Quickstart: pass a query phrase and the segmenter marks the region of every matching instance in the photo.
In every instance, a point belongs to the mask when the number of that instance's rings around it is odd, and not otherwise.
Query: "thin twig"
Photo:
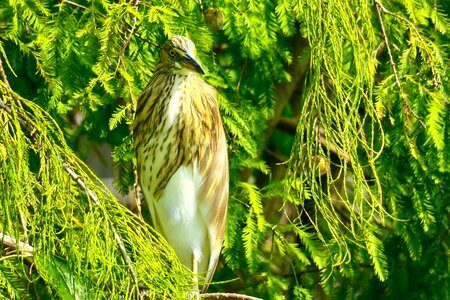
[[[89,9],[87,7],[82,5],[69,0],[62,0],[62,2],[63,2],[76,7],[81,9],[85,10]]]
[[[17,119],[22,126],[31,134],[33,131],[33,130],[28,124],[25,120],[18,116]],[[4,109],[8,114],[13,115],[11,107],[10,107],[4,102],[0,99],[0,108]]]
[[[380,23],[384,39],[387,49],[390,60],[390,63],[394,73],[396,85],[398,86],[404,106],[406,107],[406,114],[410,113],[416,118],[423,128],[427,128],[425,124],[417,114],[410,106],[407,101],[406,97],[402,94],[402,90],[400,81],[396,67],[391,51],[388,38],[386,32],[380,9],[381,8],[383,7],[380,2],[376,0],[376,2],[375,0],[378,17]]]
[[[135,31],[133,32],[134,36],[135,36],[141,40],[145,42],[149,43],[158,48],[160,47],[159,44],[156,43],[148,39],[143,37]],[[131,33],[133,31],[129,28],[127,28],[127,32]],[[137,29],[140,26],[136,26]]]
[[[121,63],[123,67],[126,72],[126,66],[123,58],[124,58],[125,53],[126,49],[130,43],[131,39],[134,35],[135,34],[137,19],[135,14],[133,17],[133,24],[131,29],[123,45],[118,58],[119,64],[117,65],[117,69]],[[128,87],[132,103],[135,108],[136,106],[136,102],[132,89],[130,82],[126,80]],[[133,5],[134,8],[137,13],[138,9],[139,0],[134,0]],[[125,29],[128,31],[129,28]],[[128,24],[125,25],[128,26]]]
[[[3,66],[2,60],[0,57],[0,69],[1,79],[8,88],[11,89],[10,85],[7,78],[6,73]]]
[[[235,93],[235,97],[239,96],[238,95],[238,94],[240,87],[244,72],[245,72],[247,65],[247,59],[245,59],[241,69],[239,80],[236,87]]]
[[[82,5],[69,0],[62,0],[62,2],[63,2],[76,7],[81,9],[85,10],[89,9],[87,7]]]
[[[350,154],[349,154],[338,146],[331,142],[327,139],[324,127],[320,124],[315,123],[315,127],[316,133],[318,137],[320,144],[331,152],[335,154],[340,158],[345,160],[347,162],[351,163],[351,158]]]
[[[412,22],[402,16],[396,14],[391,12],[382,5],[382,3],[377,0],[375,0],[376,5],[383,11],[383,13],[390,15],[407,23],[409,27],[413,30],[424,47],[425,48],[423,48],[427,55],[431,63],[433,60],[431,53],[428,51],[426,43],[417,29]],[[433,83],[435,87],[439,86],[440,84],[436,77],[437,77],[436,73],[432,65],[430,67],[433,77]]]
[[[133,35],[134,35],[136,27],[137,19],[135,14],[133,17],[133,24],[130,32],[125,41],[123,45],[119,56],[119,60],[122,61],[125,51],[129,44]],[[133,6],[136,12],[138,11],[139,0],[134,0]]]
[[[278,164],[285,164],[289,159],[290,158],[286,156],[278,153],[269,149],[270,148],[266,148],[264,151],[268,154],[270,155],[278,161]]]
[[[10,90],[12,90],[8,80],[7,77],[5,70],[3,66],[3,63],[0,57],[0,67],[1,81],[3,81],[6,87]],[[18,106],[23,109],[22,105],[20,101],[21,100],[17,100]],[[10,66],[7,60],[6,53],[5,55],[6,63]],[[15,76],[14,71],[10,70],[12,71]],[[11,67],[9,68],[11,69]]]
[[[345,160],[347,162],[351,162],[351,158],[349,154],[328,140],[325,135],[319,134],[319,141],[322,146],[326,148],[331,152],[335,154],[340,158]]]
[[[281,116],[277,125],[277,128],[286,132],[294,136],[297,132],[297,128],[299,119],[298,117],[285,117]]]
[[[63,163],[63,167],[66,171],[76,183],[86,191],[88,195],[94,202],[97,206],[101,206],[101,204],[98,199],[96,195],[94,194],[92,190],[88,188],[85,182],[79,177],[77,173],[76,173],[65,163]]]
[[[202,16],[203,15],[204,9],[203,3],[202,0],[199,0],[199,5]]]

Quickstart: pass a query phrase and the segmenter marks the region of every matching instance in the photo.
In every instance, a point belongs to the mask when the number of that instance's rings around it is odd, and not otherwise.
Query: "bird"
[[[173,36],[162,45],[158,63],[150,80],[138,99],[133,124],[134,147],[136,156],[136,167],[143,196],[148,205],[154,228],[164,237],[174,250],[183,265],[193,271],[196,297],[200,293],[198,275],[203,275],[205,279],[201,291],[204,293],[212,279],[220,255],[225,228],[229,191],[229,170],[226,138],[217,100],[217,91],[200,77],[206,73],[195,55],[195,44],[189,39],[182,36]]]

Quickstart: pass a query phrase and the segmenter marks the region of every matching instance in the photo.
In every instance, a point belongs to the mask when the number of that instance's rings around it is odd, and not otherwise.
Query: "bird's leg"
[[[191,292],[192,298],[198,299],[196,300],[200,299],[199,295],[198,278],[198,259],[195,254],[196,253],[192,253],[192,265],[193,277],[194,285],[192,288],[192,294]]]

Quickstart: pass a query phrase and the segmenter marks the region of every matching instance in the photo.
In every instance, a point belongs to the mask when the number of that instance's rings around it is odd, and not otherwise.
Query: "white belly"
[[[198,191],[202,182],[202,178],[196,167],[190,168],[186,166],[180,166],[169,181],[161,198],[154,203],[158,218],[166,239],[174,249],[182,263],[191,269],[192,265],[192,254],[200,261],[198,270],[201,272],[207,272],[209,256],[202,260],[202,256],[205,246],[209,247],[209,243],[207,229],[204,219],[197,204],[197,197]]]

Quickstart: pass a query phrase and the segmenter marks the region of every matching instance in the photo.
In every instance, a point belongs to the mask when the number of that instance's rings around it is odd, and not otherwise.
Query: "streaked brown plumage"
[[[137,170],[142,191],[148,204],[155,228],[162,234],[174,249],[183,264],[196,273],[203,273],[207,278],[202,290],[204,292],[212,278],[219,256],[223,238],[228,198],[228,162],[226,140],[216,98],[216,91],[201,79],[196,73],[204,74],[203,68],[194,58],[194,44],[187,38],[174,36],[162,46],[159,62],[151,79],[139,98],[133,127],[135,152],[137,156]]]

